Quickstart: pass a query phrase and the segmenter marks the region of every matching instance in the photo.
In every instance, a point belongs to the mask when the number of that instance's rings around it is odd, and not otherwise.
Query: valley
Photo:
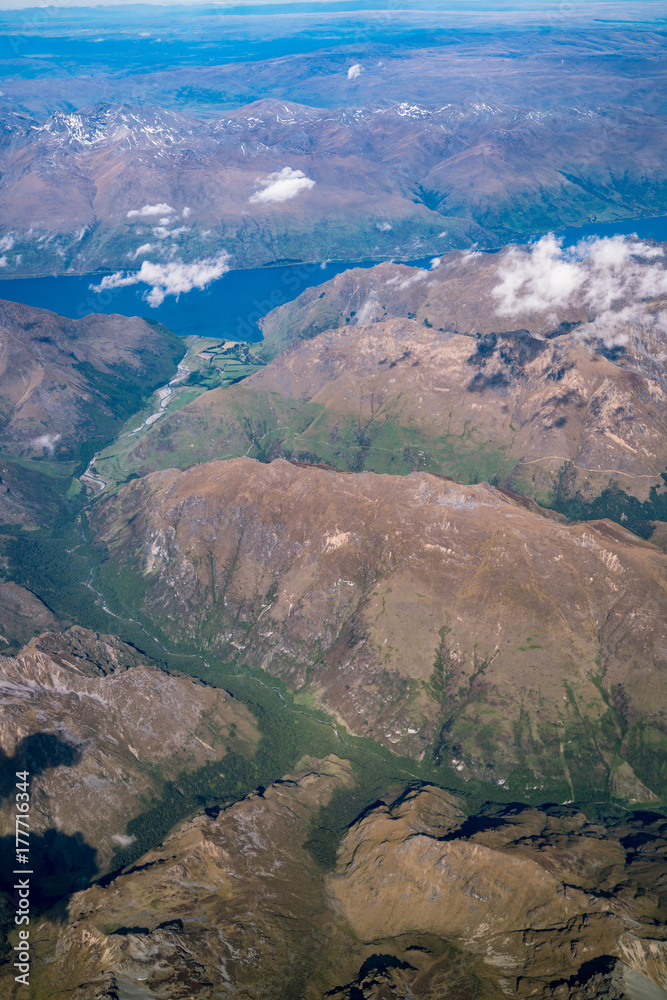
[[[667,377],[666,22],[654,3],[497,3],[305,2],[0,10],[0,547],[0,997],[37,1000],[660,1000],[667,998]],[[15,977],[19,943],[17,869],[30,875],[29,989]],[[16,813],[29,814],[29,849],[18,851]]]

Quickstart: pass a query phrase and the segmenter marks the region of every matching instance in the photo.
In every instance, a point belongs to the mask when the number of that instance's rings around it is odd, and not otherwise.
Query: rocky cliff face
[[[662,700],[665,556],[654,546],[605,521],[571,525],[527,501],[486,485],[465,486],[423,473],[402,477],[348,474],[277,460],[268,465],[242,459],[152,474],[97,502],[90,518],[98,543],[110,557],[104,579],[123,598],[124,579],[143,579],[141,611],[173,638],[191,640],[220,656],[263,667],[346,723],[349,729],[416,756],[427,753],[522,792],[555,783],[566,798],[591,785],[644,799],[663,785],[650,747],[663,728]]]
[[[521,997],[624,997],[623,971],[600,959],[616,956],[658,987],[667,987],[667,945],[657,923],[664,901],[659,857],[666,829],[660,817],[643,835],[623,821],[611,829],[589,821],[583,813],[563,806],[545,810],[517,808],[491,810],[487,815],[463,819],[455,801],[443,791],[429,786],[403,793],[374,807],[350,829],[339,852],[336,873],[326,877],[329,903],[348,921],[358,940],[366,942],[390,941],[403,944],[403,964],[370,976],[359,984],[365,997],[401,996],[401,986],[408,983],[417,997],[473,996],[477,994],[448,988],[448,960],[428,961],[413,941],[431,934],[481,958],[499,989],[498,995]],[[628,848],[642,840],[646,853]],[[348,988],[332,995],[352,996]]]
[[[667,985],[664,933],[658,922],[664,889],[659,860],[665,844],[665,820],[650,814],[609,815],[605,825],[570,806],[535,809],[496,806],[475,817],[466,817],[461,800],[429,784],[393,790],[353,824],[343,842],[334,871],[323,878],[304,844],[319,809],[354,782],[346,763],[331,756],[323,760],[303,759],[292,775],[218,813],[201,814],[176,829],[161,846],[105,887],[95,886],[72,897],[66,927],[48,919],[42,922],[35,997],[87,999],[128,995],[165,1000],[180,997],[261,997],[351,1000],[384,1000],[408,996],[420,1000],[500,1000],[504,997],[568,1000],[633,1000]]]
[[[0,814],[4,834],[13,829],[13,796],[14,772],[25,767],[31,772],[31,827],[35,837],[79,841],[81,851],[89,854],[88,876],[108,870],[115,851],[136,839],[125,834],[128,822],[147,809],[160,796],[167,782],[213,761],[222,761],[231,744],[237,752],[250,754],[259,737],[250,712],[223,691],[159,670],[137,651],[112,636],[102,636],[76,626],[63,633],[50,631],[30,641],[17,657],[0,656],[0,745],[3,763],[3,799]]]

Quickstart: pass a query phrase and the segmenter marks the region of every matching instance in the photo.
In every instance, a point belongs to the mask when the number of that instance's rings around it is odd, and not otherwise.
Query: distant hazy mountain
[[[487,246],[595,219],[602,221],[665,212],[665,120],[638,109],[557,107],[534,111],[485,101],[421,103],[383,101],[358,107],[318,108],[264,99],[211,121],[158,108],[107,105],[55,115],[41,122],[6,115],[0,158],[1,249],[7,274],[108,270],[209,259],[224,249],[232,266],[251,266],[287,260],[357,259],[397,254],[415,258],[477,243]]]

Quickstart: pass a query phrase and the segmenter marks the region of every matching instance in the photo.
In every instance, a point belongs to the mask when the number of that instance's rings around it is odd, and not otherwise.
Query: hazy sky
[[[462,12],[504,11],[541,12],[564,12],[570,14],[577,10],[583,11],[595,7],[600,11],[617,14],[624,9],[632,9],[634,16],[639,11],[649,16],[664,15],[665,5],[664,0],[625,0],[624,4],[615,0],[592,2],[585,0],[492,0],[417,0],[378,0],[370,4],[373,8],[394,10],[407,9],[412,10],[417,9]],[[46,3],[35,0],[0,0],[0,10],[51,7],[62,8],[75,7],[124,6],[149,3],[154,6],[184,6],[247,7],[272,4],[297,4],[302,2],[310,5],[320,3],[329,5],[339,2],[349,4],[350,0],[52,0]]]

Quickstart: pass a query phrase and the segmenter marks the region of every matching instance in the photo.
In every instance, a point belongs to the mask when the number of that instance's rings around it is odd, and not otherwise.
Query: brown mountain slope
[[[612,268],[602,275],[585,262],[573,269],[589,283],[555,307],[538,308],[529,291],[504,315],[502,301],[517,269],[536,267],[537,252],[512,247],[498,254],[450,255],[432,272],[390,264],[345,273],[270,313],[263,321],[269,365],[241,385],[211,391],[170,416],[129,447],[119,460],[125,474],[243,454],[266,460],[278,455],[330,464],[343,470],[406,473],[413,469],[429,469],[468,482],[491,480],[579,516],[609,516],[650,535],[651,522],[667,518],[662,475],[667,467],[667,379],[665,368],[664,300],[654,296],[667,280],[661,260],[643,260],[635,243],[627,258],[649,290],[633,303],[634,285],[618,308],[610,310],[602,304],[598,286],[618,277]],[[601,300],[588,303],[586,287]],[[606,493],[598,509],[586,509]]]
[[[107,993],[165,998],[263,997],[290,998],[301,996],[305,979],[322,948],[331,920],[322,900],[322,873],[303,844],[319,808],[327,804],[334,791],[353,782],[349,764],[336,758],[320,761],[305,758],[292,775],[214,815],[201,814],[177,828],[158,848],[143,857],[139,865],[116,878],[107,888],[94,887],[74,897],[68,927],[45,926],[39,972],[42,997],[91,1000]]]
[[[651,750],[664,728],[665,608],[665,557],[657,548],[606,522],[565,525],[532,504],[485,485],[464,486],[423,473],[402,477],[344,474],[278,460],[268,465],[242,459],[152,474],[97,502],[90,516],[97,545],[103,547],[103,584],[123,598],[127,582],[142,580],[141,611],[171,638],[185,639],[220,656],[263,667],[343,721],[353,732],[370,735],[410,755],[430,754],[509,785],[518,793],[555,782],[568,799],[590,787],[615,788],[620,794],[643,798],[662,786],[659,759]]]
[[[0,477],[0,522],[28,521],[40,509],[56,509],[62,493],[68,488],[76,461],[81,462],[92,442],[100,442],[113,436],[151,390],[166,381],[174,371],[174,364],[183,352],[182,344],[170,331],[135,318],[92,314],[73,321],[52,312],[5,301],[0,303]]]
[[[0,581],[0,620],[2,632],[0,639],[4,653],[11,649],[17,650],[37,634],[58,627],[58,620],[51,610],[31,592],[11,581]]]
[[[227,693],[157,669],[141,654],[112,636],[102,636],[76,626],[64,633],[48,632],[30,641],[17,657],[0,656],[0,748],[10,786],[3,787],[0,819],[4,835],[13,829],[15,806],[13,794],[14,772],[25,767],[31,772],[31,830],[34,838],[32,859],[37,864],[41,851],[55,852],[51,864],[57,867],[59,859],[57,837],[61,838],[63,857],[68,858],[67,840],[90,855],[90,865],[73,863],[85,876],[106,871],[115,851],[136,838],[125,836],[126,824],[159,797],[167,781],[224,757],[231,737],[237,751],[251,750],[259,737],[250,713]],[[48,895],[48,885],[39,888]]]
[[[626,980],[640,986],[657,997],[667,982],[667,948],[658,925],[666,903],[660,857],[666,831],[658,816],[650,834],[646,828],[643,856],[625,849],[633,839],[629,826],[608,829],[590,822],[578,809],[496,809],[462,823],[454,799],[440,789],[427,786],[386,798],[351,826],[339,852],[335,873],[327,877],[327,894],[336,911],[348,921],[357,939],[368,944],[382,940],[390,954],[398,952],[406,965],[368,970],[365,982],[361,973],[355,984],[370,998],[404,996],[407,984],[415,996],[453,998],[495,995],[452,975],[450,954],[426,963],[415,946],[422,935],[451,941],[482,960],[502,995],[518,997],[623,998]],[[356,996],[349,986],[329,994],[341,999]],[[605,962],[601,956],[617,956],[622,962]]]
[[[660,858],[665,842],[664,820],[630,813],[604,827],[574,808],[524,809],[498,807],[467,820],[460,800],[432,785],[393,789],[353,824],[342,843],[335,870],[324,879],[304,844],[319,810],[352,784],[352,773],[344,760],[303,758],[292,775],[216,814],[201,814],[176,828],[166,841],[105,887],[95,886],[73,896],[68,924],[42,919],[33,984],[35,998],[86,1000],[113,994],[171,1000],[181,997],[282,998],[365,1000],[499,1000],[503,997],[568,1000],[637,1000],[636,986],[650,991],[665,983],[665,947],[659,921],[664,905]]]

